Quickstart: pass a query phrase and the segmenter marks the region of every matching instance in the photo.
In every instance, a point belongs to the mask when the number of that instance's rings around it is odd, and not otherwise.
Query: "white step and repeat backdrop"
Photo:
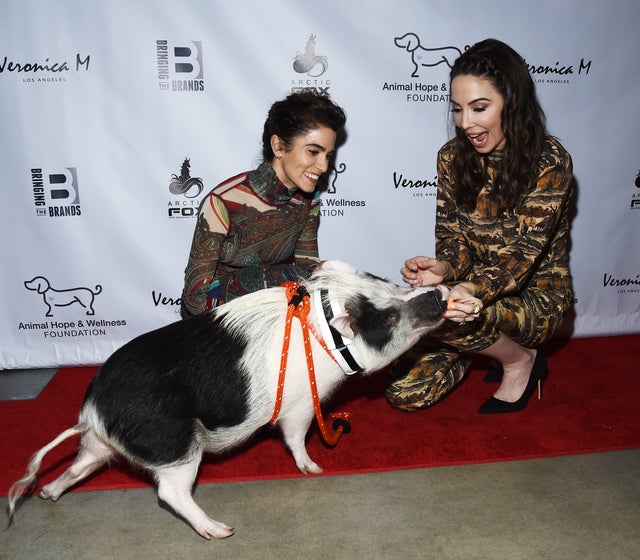
[[[490,36],[506,41],[527,59],[551,129],[573,155],[578,193],[572,232],[571,262],[575,279],[575,316],[566,331],[576,337],[640,332],[640,33],[640,4],[635,0],[539,0],[535,2],[448,0],[325,0],[317,4],[292,0],[180,0],[1,0],[0,7],[0,158],[2,181],[0,320],[0,369],[96,364],[132,337],[178,319],[179,297],[198,204],[205,193],[222,179],[258,165],[262,124],[271,103],[298,88],[313,88],[332,96],[348,113],[348,142],[340,149],[323,198],[320,248],[321,258],[339,258],[400,283],[399,269],[406,257],[432,253],[436,181],[436,151],[449,138],[448,67],[466,46]],[[184,159],[191,177],[202,180],[182,185]]]

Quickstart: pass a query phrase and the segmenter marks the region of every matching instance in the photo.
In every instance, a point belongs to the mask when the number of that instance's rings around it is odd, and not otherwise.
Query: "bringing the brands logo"
[[[30,169],[34,204],[37,216],[61,217],[80,216],[81,212],[76,167],[68,167],[57,173],[46,173],[40,168],[34,168]]]
[[[203,53],[201,41],[191,41],[190,45],[170,46],[167,40],[156,40],[156,53],[158,86],[160,90],[183,92],[204,91],[205,87],[203,76]]]

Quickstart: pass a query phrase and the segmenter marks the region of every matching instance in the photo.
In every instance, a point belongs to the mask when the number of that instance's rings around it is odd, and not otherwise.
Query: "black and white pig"
[[[25,476],[13,485],[9,494],[9,517],[13,518],[17,499],[33,485],[45,454],[73,435],[82,435],[75,462],[57,479],[41,488],[39,496],[56,501],[61,494],[118,455],[151,472],[158,486],[158,497],[189,523],[201,536],[223,538],[233,534],[232,526],[213,520],[193,501],[192,492],[203,453],[220,453],[244,442],[270,421],[275,406],[288,303],[284,286],[259,291],[231,301],[212,312],[182,320],[137,337],[113,353],[90,381],[77,423],[34,454]],[[319,400],[327,398],[352,373],[370,374],[384,367],[442,322],[449,290],[443,286],[431,288],[405,288],[356,269],[341,261],[326,261],[303,284],[309,295],[308,320],[315,335],[310,337]],[[314,416],[302,331],[295,317],[292,321],[288,362],[279,415],[276,422],[299,470],[305,473],[319,473],[323,470],[306,454],[305,437]],[[325,350],[318,340],[324,338]]]

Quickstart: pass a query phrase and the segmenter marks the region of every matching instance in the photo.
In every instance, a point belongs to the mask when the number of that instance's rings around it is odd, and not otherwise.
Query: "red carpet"
[[[640,447],[640,369],[637,363],[640,335],[603,338],[574,339],[567,342],[554,342],[546,347],[550,371],[541,402],[533,399],[523,412],[504,415],[478,415],[476,409],[495,390],[496,385],[483,383],[484,369],[479,361],[459,388],[433,408],[415,413],[401,413],[390,408],[382,396],[384,374],[367,379],[351,379],[334,402],[325,407],[324,414],[334,411],[349,411],[352,415],[352,432],[344,436],[334,448],[325,447],[313,423],[308,445],[309,455],[331,475],[523,459]],[[36,400],[0,402],[0,450],[3,466],[0,470],[0,494],[5,496],[12,482],[22,476],[30,455],[75,421],[85,389],[96,368],[62,368]],[[225,458],[207,457],[201,469],[199,483],[263,479],[301,476],[283,445],[272,431],[260,435],[248,446]],[[120,464],[100,472],[79,486],[77,490],[114,489],[148,486],[149,480]],[[51,480],[71,463],[78,441],[72,438],[45,457],[43,482]]]

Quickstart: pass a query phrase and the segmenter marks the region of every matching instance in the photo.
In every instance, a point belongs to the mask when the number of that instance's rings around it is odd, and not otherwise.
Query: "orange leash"
[[[323,440],[330,446],[335,446],[342,434],[350,432],[349,413],[336,413],[328,416],[334,420],[333,426],[334,432],[330,434],[324,422],[320,406],[320,402],[317,389],[309,331],[308,316],[310,305],[309,295],[305,288],[296,282],[285,282],[283,285],[286,289],[288,303],[283,344],[275,405],[273,415],[268,423],[275,424],[281,409],[289,347],[292,318],[296,316],[300,321],[302,330],[313,405],[316,418]],[[325,350],[333,357],[330,351],[324,342],[314,331],[318,340]]]

